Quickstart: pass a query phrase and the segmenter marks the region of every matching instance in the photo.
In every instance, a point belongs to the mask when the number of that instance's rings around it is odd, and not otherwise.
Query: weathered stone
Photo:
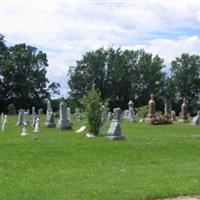
[[[169,99],[166,99],[164,105],[164,114],[165,116],[169,116],[170,118],[171,112],[171,103]]]
[[[110,126],[108,132],[108,136],[105,137],[108,139],[113,140],[117,140],[126,139],[124,138],[126,137],[122,136],[120,124],[120,108],[117,108],[113,109],[113,118]]]
[[[20,109],[19,111],[17,124],[15,125],[19,126],[23,124],[24,118],[24,110]]]
[[[184,96],[183,100],[183,104],[181,106],[181,110],[180,117],[179,121],[183,123],[189,122],[188,121],[187,106],[186,102],[186,98]]]
[[[171,119],[172,121],[176,121],[176,112],[175,111],[171,111]]]
[[[198,111],[196,116],[192,119],[191,125],[200,125],[200,111]]]
[[[77,119],[80,119],[80,108],[75,108],[75,115]]]
[[[45,126],[49,128],[55,128],[56,126],[54,117],[53,112],[50,101],[48,99],[47,104],[46,119]]]
[[[69,120],[68,119],[67,112],[67,108],[65,102],[61,102],[59,108],[59,119],[57,124],[57,128],[61,130],[67,130],[72,128]]]
[[[145,119],[145,123],[150,124],[151,124],[155,117],[155,105],[154,96],[155,95],[151,94],[151,98],[148,104],[149,108],[148,113]]]

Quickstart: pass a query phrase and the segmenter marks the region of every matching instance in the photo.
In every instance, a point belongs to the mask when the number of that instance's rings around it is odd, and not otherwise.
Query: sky
[[[184,52],[192,54],[200,54],[200,1],[186,0],[130,0],[125,1],[115,0],[86,0],[27,0],[0,0],[0,32],[5,36],[6,44],[9,46],[20,43],[25,43],[35,47],[47,53],[49,66],[47,70],[47,75],[50,81],[60,82],[61,86],[61,95],[66,97],[69,90],[67,83],[69,79],[68,72],[69,67],[75,65],[77,60],[79,60],[87,51],[96,50],[96,48],[113,46],[115,48],[121,47],[123,49],[142,49],[155,55],[157,54],[164,59],[166,66],[166,71],[170,69],[170,63],[174,58],[179,56]]]

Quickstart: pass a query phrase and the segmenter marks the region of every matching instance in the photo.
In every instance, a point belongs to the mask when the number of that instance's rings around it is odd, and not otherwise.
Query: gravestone
[[[176,121],[176,112],[175,111],[171,111],[171,119],[172,121]]]
[[[43,108],[42,108],[38,110],[38,115],[42,115],[43,113]]]
[[[61,102],[59,108],[59,119],[57,124],[57,128],[61,130],[67,130],[72,128],[69,120],[68,119],[67,112],[67,108],[65,102]]]
[[[183,104],[181,106],[180,120],[178,120],[182,123],[184,123],[188,122],[188,117],[187,108],[186,99],[184,96],[183,100]]]
[[[196,116],[192,119],[191,125],[200,125],[200,111],[198,111]]]
[[[26,111],[24,111],[23,119],[23,123],[27,125],[29,122],[29,113]]]
[[[75,108],[75,115],[77,119],[80,119],[80,108]]]
[[[2,111],[1,116],[1,123],[3,123],[4,119],[4,113]]]
[[[130,100],[128,104],[129,108],[128,116],[127,119],[132,122],[135,121],[136,121],[134,107],[133,106],[134,104],[132,100]]]
[[[36,117],[36,120],[34,128],[34,132],[37,133],[39,132],[39,117]]]
[[[7,115],[4,115],[4,118],[2,124],[1,131],[4,131],[5,130],[5,126],[7,122]]]
[[[32,107],[32,115],[34,116],[36,114],[35,109],[35,107]]]
[[[71,123],[71,108],[69,107],[67,107],[67,118],[70,123]]]
[[[120,108],[114,108],[113,111],[113,118],[111,122],[111,124],[108,131],[108,136],[106,136],[107,139],[114,140],[121,140],[126,138],[123,136],[122,136],[120,124]]]
[[[35,115],[37,114],[33,115],[32,123],[32,127],[36,127],[35,126],[37,115]]]
[[[19,126],[23,124],[24,120],[24,110],[20,109],[19,111],[17,124],[15,125]]]
[[[26,124],[23,124],[22,129],[21,136],[27,136],[28,134],[26,127]]]
[[[170,118],[171,112],[171,103],[169,99],[166,99],[164,105],[164,114],[165,116],[169,116]]]
[[[128,119],[129,114],[129,110],[125,110],[123,113],[123,119]]]
[[[49,128],[53,128],[56,127],[55,121],[51,105],[50,101],[48,99],[47,104],[46,119],[45,126]]]
[[[107,117],[108,120],[112,120],[112,112],[108,112]]]
[[[145,123],[150,124],[152,124],[153,119],[154,121],[155,115],[155,105],[154,96],[155,95],[151,94],[151,98],[148,104],[149,109],[148,112],[148,113],[145,119]]]

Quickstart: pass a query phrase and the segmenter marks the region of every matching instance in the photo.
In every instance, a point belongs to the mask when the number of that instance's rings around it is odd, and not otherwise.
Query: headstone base
[[[190,122],[187,120],[189,119],[180,119],[179,122],[184,123]]]
[[[124,140],[125,138],[125,137],[121,135],[118,136],[114,135],[116,136],[110,135],[106,136],[107,139],[112,140]]]
[[[187,116],[181,116],[179,120],[179,122],[183,123],[187,123],[188,121],[188,120]]]
[[[145,121],[146,124],[152,124],[152,122],[155,118],[155,115],[149,114],[148,114],[144,121]]]
[[[54,123],[45,123],[45,126],[48,128],[55,128],[56,126],[56,124]]]
[[[57,126],[58,129],[63,130],[68,130],[72,129],[72,126],[69,124],[62,124],[58,123]]]

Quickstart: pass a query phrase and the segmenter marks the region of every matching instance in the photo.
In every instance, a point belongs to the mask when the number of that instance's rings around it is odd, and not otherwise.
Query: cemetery
[[[199,169],[200,161],[199,157],[200,151],[199,147],[200,143],[199,136],[199,111],[193,119],[189,119],[185,116],[187,107],[185,98],[181,107],[181,112],[180,119],[175,120],[173,115],[171,119],[174,124],[156,125],[151,125],[150,120],[153,120],[156,115],[156,104],[152,93],[149,103],[148,115],[142,123],[136,116],[132,102],[130,100],[127,106],[129,108],[126,112],[122,112],[120,108],[114,108],[113,113],[103,108],[100,130],[97,134],[86,137],[88,133],[87,124],[82,117],[80,109],[76,108],[75,113],[71,113],[70,108],[63,102],[60,103],[59,110],[59,117],[54,117],[51,102],[47,100],[46,115],[38,113],[33,106],[31,113],[20,108],[18,115],[5,115],[2,112],[1,121],[0,148],[1,178],[0,187],[4,189],[0,191],[0,196],[4,199],[24,199],[25,195],[28,199],[154,199],[178,196],[185,194],[189,195],[198,194],[200,185],[200,178]],[[165,114],[171,115],[171,111],[167,109],[165,103],[164,108]],[[182,120],[187,118],[187,122]]]
[[[1,0],[0,5],[0,200],[200,200],[200,35],[200,2],[196,1],[158,0],[154,1],[120,0],[76,0],[48,1],[44,0],[24,1]]]

